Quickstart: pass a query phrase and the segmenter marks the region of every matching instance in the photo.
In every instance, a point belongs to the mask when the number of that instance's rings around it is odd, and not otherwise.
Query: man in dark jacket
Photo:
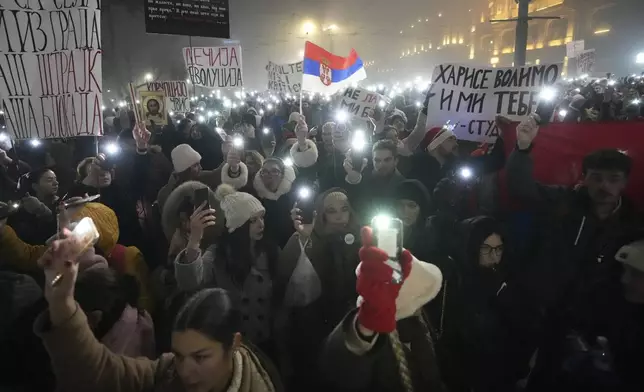
[[[574,188],[541,185],[534,180],[532,162],[530,155],[532,143],[538,132],[537,119],[532,116],[517,127],[517,147],[510,156],[507,167],[508,184],[511,195],[537,208],[539,215],[535,248],[537,252],[534,265],[527,268],[529,277],[526,281],[527,292],[535,296],[530,300],[547,313],[546,327],[531,385],[536,390],[551,390],[560,383],[563,371],[561,363],[566,356],[564,341],[572,331],[586,331],[594,329],[597,319],[594,314],[596,309],[609,308],[614,301],[619,300],[621,267],[611,256],[615,254],[622,238],[634,230],[641,223],[629,202],[623,195],[632,165],[631,158],[618,150],[602,150],[594,152],[585,157],[583,163],[583,185]]]
[[[364,221],[380,211],[394,212],[393,200],[393,193],[396,187],[406,179],[397,170],[398,157],[397,152],[397,147],[392,141],[382,140],[374,144],[372,150],[372,160],[373,168],[363,175],[362,173],[367,165],[367,158],[363,160],[362,168],[354,168],[350,156],[345,160],[343,165],[347,174],[345,180],[347,184],[346,186],[352,205],[358,206],[358,213]]]

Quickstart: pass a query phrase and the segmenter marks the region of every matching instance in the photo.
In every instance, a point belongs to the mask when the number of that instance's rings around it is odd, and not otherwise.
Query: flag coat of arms
[[[356,51],[352,49],[348,57],[343,57],[335,55],[312,43],[307,41],[305,46],[305,50],[303,62],[303,71],[302,90],[326,94],[331,94],[344,89],[353,83],[365,79],[367,76],[363,64]]]

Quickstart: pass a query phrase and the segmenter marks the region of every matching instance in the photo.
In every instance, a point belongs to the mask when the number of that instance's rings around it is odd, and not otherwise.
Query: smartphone
[[[313,187],[309,186],[302,186],[298,191],[298,197],[296,206],[300,211],[300,213],[302,224],[309,224],[313,223],[315,206],[314,208],[315,198],[315,193]]]
[[[402,284],[403,280],[403,274],[399,259],[403,249],[403,224],[401,220],[383,215],[380,215],[373,218],[371,222],[371,226],[373,231],[373,237],[374,245],[386,252],[389,258],[386,264],[392,268],[392,283],[397,284]]]
[[[366,136],[364,135],[364,131],[356,131],[353,138],[352,142],[351,155],[351,161],[354,171],[361,172],[362,167],[365,153],[365,149],[367,145]]]
[[[65,200],[63,203],[64,208],[71,208],[78,207],[83,205],[94,201],[100,198],[100,194],[96,194],[98,195],[94,195],[83,198],[76,198],[76,197]]]
[[[85,217],[77,223],[71,233],[71,236],[77,240],[76,247],[73,251],[73,259],[75,259],[88,249],[91,245],[92,247],[100,237],[98,230],[93,222],[92,218]],[[58,274],[51,282],[52,287],[59,284],[63,276],[62,274]]]
[[[205,187],[204,188],[200,188],[195,190],[194,195],[194,206],[195,210],[198,208],[205,202],[205,205],[204,210],[209,209],[211,208],[209,198],[209,188]]]
[[[10,201],[5,205],[0,206],[0,220],[5,219],[18,212],[19,209],[21,205],[19,201]]]
[[[558,104],[558,99],[556,90],[550,87],[546,87],[539,96],[539,101],[536,108],[535,112],[540,118],[538,122],[539,125],[547,125],[551,120],[554,114],[556,108]]]

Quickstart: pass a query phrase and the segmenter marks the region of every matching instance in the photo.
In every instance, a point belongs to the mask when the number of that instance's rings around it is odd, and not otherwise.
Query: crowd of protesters
[[[496,120],[501,133],[492,147],[470,155],[448,127],[425,130],[430,95],[408,90],[361,120],[339,119],[324,96],[260,98],[246,94],[234,108],[218,99],[202,97],[205,105],[172,116],[167,126],[139,123],[127,108],[105,110],[105,137],[11,143],[3,139],[0,148],[0,278],[0,391],[157,391],[234,392],[305,391],[459,392],[552,391],[644,391],[644,223],[632,202],[624,194],[633,165],[629,155],[610,149],[591,152],[583,160],[583,182],[573,188],[537,183],[533,176],[531,151],[540,120],[533,114],[516,126],[516,145],[506,158],[503,133],[515,131],[503,117]],[[633,77],[614,82],[610,79],[572,81],[554,116],[560,121],[636,119],[644,113],[639,101],[643,80]],[[401,220],[403,232],[398,272],[369,226],[373,216],[384,214]],[[522,205],[520,220],[501,206],[492,178],[504,169],[510,196]],[[75,231],[82,219],[90,217],[98,233],[94,246],[84,247]]]

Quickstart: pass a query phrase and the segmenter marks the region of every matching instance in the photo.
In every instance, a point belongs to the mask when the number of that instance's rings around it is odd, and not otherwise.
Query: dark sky
[[[318,31],[308,38],[340,54],[347,54],[352,47],[358,51],[364,61],[375,60],[398,48],[393,43],[401,23],[413,17],[418,7],[431,7],[432,0],[401,0],[395,5],[388,0],[232,0],[230,6],[232,39],[240,40],[243,49],[244,77],[245,85],[254,88],[262,88],[265,83],[264,67],[269,59],[278,62],[289,62],[296,61],[307,37],[303,34],[302,24],[309,20],[318,24]],[[147,72],[152,72],[160,79],[185,79],[181,48],[189,45],[189,37],[146,34],[143,15],[143,0],[105,0],[103,7],[103,43],[105,48],[103,69],[106,89],[117,89],[123,86],[116,86],[129,78],[140,79]],[[194,37],[192,41],[192,46],[216,46],[222,43],[217,39]],[[335,24],[340,28],[332,37],[320,31],[320,26]]]

